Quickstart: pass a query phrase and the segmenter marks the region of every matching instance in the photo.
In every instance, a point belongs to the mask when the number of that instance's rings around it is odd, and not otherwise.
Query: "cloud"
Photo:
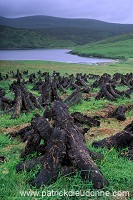
[[[90,18],[97,19],[110,22],[125,23],[133,23],[133,14],[132,10],[133,6],[133,1],[131,0],[66,0],[68,1],[60,0],[0,0],[0,10],[1,16],[10,17],[16,17],[34,15],[43,15],[54,16],[70,18]]]

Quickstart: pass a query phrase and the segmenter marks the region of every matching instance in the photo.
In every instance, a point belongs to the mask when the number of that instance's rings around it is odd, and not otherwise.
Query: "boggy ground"
[[[126,158],[120,157],[118,152],[113,148],[109,150],[105,149],[96,149],[90,145],[94,140],[98,140],[116,133],[122,130],[128,124],[133,120],[133,110],[126,112],[126,121],[119,121],[113,118],[102,118],[100,127],[91,127],[89,131],[85,135],[87,146],[97,152],[103,153],[104,159],[96,162],[98,166],[105,176],[109,181],[110,185],[100,190],[102,195],[93,189],[91,181],[84,183],[81,179],[80,174],[77,170],[76,174],[72,174],[62,177],[58,177],[57,181],[48,186],[37,189],[29,184],[30,180],[34,178],[39,170],[39,166],[35,169],[27,174],[28,172],[16,173],[16,166],[21,160],[19,156],[26,143],[22,143],[19,137],[14,137],[15,132],[27,125],[31,120],[35,113],[43,114],[44,109],[31,111],[27,114],[25,113],[21,113],[19,118],[10,120],[11,114],[1,114],[0,123],[0,155],[5,156],[6,160],[0,163],[1,178],[0,181],[0,193],[3,200],[10,199],[56,199],[63,199],[58,195],[49,196],[51,195],[43,196],[45,192],[52,191],[78,191],[82,193],[86,191],[94,191],[86,196],[66,196],[62,198],[67,199],[132,199],[131,195],[133,194],[133,175],[132,177],[133,166],[132,162]],[[36,61],[0,61],[0,71],[3,74],[11,70],[17,71],[15,69],[25,70],[29,69],[30,72],[36,72],[40,69],[43,71],[47,71],[51,73],[54,70],[61,72],[61,74],[70,73],[76,74],[77,72],[97,74],[101,75],[106,72],[112,75],[117,72],[125,74],[132,72],[133,66],[133,62],[131,59],[124,63],[116,63],[107,65],[93,66],[88,66],[71,64],[71,66],[68,64],[48,62]],[[122,104],[126,105],[133,102],[133,96],[130,98],[121,98],[114,102],[105,99],[97,100],[94,99],[95,95],[98,91],[96,88],[91,94],[88,101],[83,100],[79,103],[69,108],[70,113],[78,111],[89,116],[100,114],[101,115],[110,109],[110,105],[117,107],[118,105]],[[0,86],[6,90],[7,94],[10,98],[13,98],[13,94],[9,92],[9,86],[12,80],[8,80],[6,81],[1,81]],[[34,84],[30,84],[26,87],[37,96],[40,95],[36,92],[31,90]],[[120,86],[117,88],[120,90],[126,89],[126,87]],[[72,91],[68,89],[66,96],[70,95]],[[31,158],[36,155],[33,154],[28,157]],[[105,193],[105,192],[109,192],[109,196]],[[93,83],[91,79],[89,83]],[[12,137],[9,133],[13,133]],[[129,193],[131,197],[127,197]]]

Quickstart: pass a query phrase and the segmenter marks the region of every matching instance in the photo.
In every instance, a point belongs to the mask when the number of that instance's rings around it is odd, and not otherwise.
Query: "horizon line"
[[[30,17],[35,17],[39,16],[48,17],[56,18],[67,19],[73,20],[73,19],[77,20],[75,19],[80,20],[94,20],[107,23],[114,24],[129,25],[133,25],[133,23],[126,23],[114,22],[106,21],[94,18],[90,18],[80,17],[62,17],[56,16],[46,15],[39,14],[35,15],[27,15],[15,17],[10,17],[0,16],[0,17],[10,19],[16,19]]]

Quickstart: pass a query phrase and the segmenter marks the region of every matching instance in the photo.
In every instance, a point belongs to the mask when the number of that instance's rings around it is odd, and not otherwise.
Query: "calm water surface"
[[[110,59],[94,58],[90,58],[82,57],[75,55],[68,54],[68,51],[69,53],[70,49],[36,49],[34,50],[0,50],[0,60],[36,60],[53,61],[59,62],[76,63],[92,64],[97,63],[110,62],[114,61]]]

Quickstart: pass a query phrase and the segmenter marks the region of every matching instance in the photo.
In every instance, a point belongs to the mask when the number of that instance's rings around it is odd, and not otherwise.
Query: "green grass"
[[[0,127],[3,128],[10,127],[18,125],[27,124],[25,123],[30,123],[30,122],[34,115],[38,113],[39,114],[43,112],[44,111],[40,110],[36,109],[37,110],[32,111],[27,114],[28,113],[21,113],[19,118],[13,119],[11,119],[11,114],[1,114]]]
[[[104,106],[107,101],[103,100],[99,100],[97,104],[97,101],[93,98],[92,97],[91,101],[87,101],[83,100],[78,104],[74,105],[71,107],[70,108],[70,112],[80,112],[84,113],[86,111],[97,111],[103,108],[104,108]]]
[[[128,72],[132,72],[133,70],[133,59],[129,59],[126,63],[126,61],[122,61],[121,63],[115,63],[96,65],[92,65],[76,64],[60,63],[56,62],[38,61],[0,61],[0,73],[5,74],[5,73],[10,71],[11,70],[15,70],[19,68],[22,71],[26,69],[28,69],[30,73],[39,71],[39,69],[43,71],[46,71],[52,73],[54,70],[60,72],[61,74],[65,74],[66,72],[69,74],[74,73],[72,74],[81,73],[88,73],[86,74],[92,73],[101,75],[104,73],[108,73],[112,75],[117,72],[125,74]]]
[[[84,56],[89,57],[87,56],[99,57],[106,58],[121,59],[125,59],[132,58],[133,56],[132,51],[133,53],[133,33],[132,33],[125,35],[121,36],[113,37],[109,39],[101,41],[94,43],[90,43],[86,45],[76,48],[73,50],[72,51],[73,54],[78,54],[76,55]]]
[[[111,197],[103,196],[99,197],[95,195],[95,196],[88,197],[84,196],[80,197],[61,197],[53,196],[55,197],[46,196],[42,198],[42,194],[43,194],[47,191],[55,190],[53,191],[61,191],[65,189],[67,191],[88,191],[99,192],[96,190],[94,190],[91,182],[84,183],[81,179],[79,170],[74,174],[72,174],[62,177],[59,176],[56,182],[53,183],[48,186],[38,189],[34,187],[28,182],[35,177],[40,167],[40,166],[28,173],[24,171],[21,173],[16,173],[16,166],[21,160],[19,156],[21,152],[25,145],[20,141],[19,137],[15,138],[10,138],[8,127],[13,128],[20,125],[29,123],[34,114],[37,113],[43,114],[43,109],[29,112],[28,114],[22,113],[20,117],[14,120],[10,118],[11,114],[4,115],[0,115],[0,155],[6,156],[7,162],[3,163],[0,163],[0,194],[2,200],[33,200],[37,199],[54,200],[63,200],[61,199],[70,200],[74,200],[81,199],[85,200],[92,199],[111,200],[117,198],[110,196]],[[96,149],[91,146],[91,142],[95,139],[100,139],[106,136],[106,132],[102,135],[98,135],[98,128],[95,132],[94,137],[87,141],[87,146],[91,149],[95,151],[103,153],[104,159],[100,161],[95,161],[98,166],[104,175],[109,181],[110,185],[107,187],[98,191],[104,192],[108,191],[111,195],[115,191],[129,191],[130,195],[133,191],[132,189],[133,183],[133,177],[132,173],[133,169],[133,165],[132,162],[125,158],[119,157],[119,153],[113,147],[111,150],[103,149]],[[58,71],[62,74],[68,73],[71,74],[71,73],[75,74],[78,72],[99,74],[100,75],[106,72],[112,75],[116,72],[127,73],[132,72],[133,66],[133,59],[130,59],[126,62],[109,64],[107,65],[92,66],[86,65],[71,65],[63,63],[59,63],[39,61],[0,61],[0,71],[3,74],[11,70],[16,70],[18,68],[22,71],[26,69],[33,73],[39,70],[46,71],[52,73],[53,70]],[[78,104],[70,108],[70,112],[79,111],[83,113],[89,112],[92,113],[99,111],[104,108],[106,104],[110,103],[115,105],[132,103],[133,96],[129,99],[125,98],[121,99],[117,99],[115,103],[104,99],[96,101],[92,97],[90,101],[85,101],[83,100]],[[110,119],[112,120],[101,120],[101,128],[105,129],[109,128],[115,130],[113,131],[123,129],[125,125],[121,123],[116,120]],[[12,81],[12,78],[8,81],[0,81],[1,86],[0,87],[4,88],[9,96],[13,98],[13,93],[9,93],[9,86]],[[131,120],[133,116],[133,111],[131,111],[126,114],[127,120]],[[32,91],[33,84],[28,84],[27,86],[28,90]],[[22,195],[23,191],[31,192],[23,196]],[[126,87],[118,87],[117,89],[121,90],[126,89]],[[66,93],[69,94],[72,92],[69,88]],[[34,92],[35,95],[38,96],[38,92]],[[92,130],[92,129],[89,130],[88,137]],[[40,196],[33,196],[37,194]],[[92,79],[90,82],[92,83]]]
[[[35,193],[38,192],[39,196],[34,199],[44,199],[48,200],[52,199],[54,200],[58,199],[62,200],[62,197],[45,197],[41,198],[43,191],[60,191],[64,190],[69,191],[90,191],[97,192],[93,188],[91,182],[82,183],[79,171],[75,173],[77,174],[73,174],[62,177],[59,176],[57,181],[49,186],[43,187],[38,190],[37,188],[33,187],[29,184],[29,181],[34,178],[39,169],[39,166],[28,174],[25,171],[17,174],[15,170],[16,166],[20,161],[19,154],[22,150],[22,146],[20,146],[20,141],[13,139],[8,138],[6,135],[0,135],[1,147],[1,154],[6,156],[7,162],[3,164],[2,163],[0,167],[1,175],[1,182],[0,193],[2,194],[1,199],[4,200],[8,199],[11,200],[26,200],[24,199],[33,200],[34,196],[29,197],[26,193],[25,197],[21,196],[23,191],[27,192],[31,195],[33,194],[32,191]],[[133,168],[132,166],[132,162],[126,159],[118,157],[118,152],[114,149],[109,150],[105,149],[98,149],[92,148],[93,150],[102,152],[105,158],[101,161],[96,161],[97,164],[110,183],[110,185],[103,190],[99,190],[102,192],[107,191],[111,194],[115,191],[127,191],[132,192],[132,172]],[[64,197],[64,199],[81,199],[76,197]],[[102,196],[98,199],[109,199],[109,198]],[[83,200],[87,200],[87,197],[82,197]],[[99,197],[93,197],[93,199],[97,199]],[[90,145],[87,146],[91,148]]]

